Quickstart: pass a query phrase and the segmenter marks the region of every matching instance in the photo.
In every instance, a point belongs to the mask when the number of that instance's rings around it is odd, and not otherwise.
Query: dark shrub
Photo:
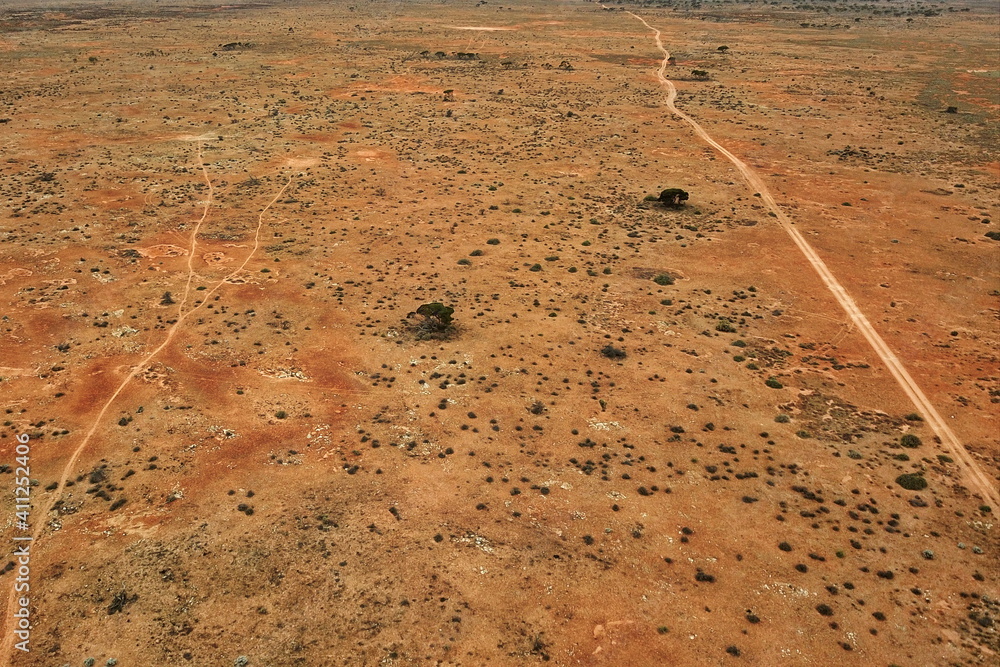
[[[600,350],[601,354],[607,358],[615,360],[626,358],[627,354],[624,350],[615,347],[609,344]]]
[[[927,488],[928,484],[927,482],[920,473],[910,473],[899,475],[894,481],[906,490],[919,491]]]

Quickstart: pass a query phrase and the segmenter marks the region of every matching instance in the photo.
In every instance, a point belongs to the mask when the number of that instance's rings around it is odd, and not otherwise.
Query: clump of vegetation
[[[719,323],[715,326],[716,331],[724,333],[735,333],[737,330],[727,318],[720,318]]]
[[[772,376],[765,381],[765,385],[771,388],[775,389],[779,389],[783,388],[783,384],[774,377]]]
[[[677,208],[683,206],[683,202],[689,200],[689,193],[679,188],[668,188],[661,191],[658,200],[666,206]]]
[[[789,415],[783,414],[778,414],[773,420],[777,423],[789,423],[791,419],[790,419]]]
[[[916,448],[921,446],[922,442],[919,437],[912,434],[904,434],[900,439],[900,445],[907,448]]]
[[[673,285],[675,282],[674,278],[668,274],[662,273],[657,275],[653,278],[653,282],[657,284],[662,286],[666,286]]]
[[[915,491],[919,491],[927,488],[928,484],[921,473],[906,473],[898,476],[895,481],[902,487],[907,490]]]
[[[605,357],[614,360],[618,360],[626,358],[627,354],[624,350],[615,347],[609,344],[602,348],[600,352]]]
[[[422,304],[417,310],[408,314],[407,319],[418,316],[422,319],[413,327],[419,340],[438,338],[436,339],[446,338],[454,332],[454,323],[453,319],[454,309],[437,302]]]

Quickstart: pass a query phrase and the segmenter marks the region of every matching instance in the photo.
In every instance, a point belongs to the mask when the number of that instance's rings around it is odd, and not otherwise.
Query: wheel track
[[[938,438],[955,459],[971,488],[980,494],[983,500],[995,508],[1000,507],[1000,493],[995,482],[987,475],[957,437],[912,377],[902,362],[874,328],[857,304],[780,207],[760,177],[745,163],[712,138],[696,121],[675,106],[676,87],[665,75],[670,55],[663,45],[660,31],[652,27],[641,17],[631,12],[626,12],[653,32],[656,46],[663,54],[663,59],[656,73],[659,82],[667,91],[666,106],[675,115],[690,126],[700,138],[723,155],[736,167],[752,190],[757,193],[816,272],[855,326],[862,334]]]
[[[202,214],[191,233],[187,265],[188,274],[183,295],[178,305],[177,318],[164,339],[155,349],[133,368],[103,405],[80,443],[70,456],[64,467],[56,489],[51,498],[43,507],[34,509],[36,519],[30,542],[30,551],[33,555],[48,521],[48,516],[61,496],[78,460],[92,439],[110,407],[125,389],[172,340],[184,321],[202,306],[224,284],[243,270],[256,253],[260,245],[260,236],[264,215],[282,195],[292,182],[291,174],[285,184],[260,212],[251,250],[240,265],[215,284],[198,304],[186,311],[194,277],[194,255],[197,245],[197,237],[213,203],[214,190],[204,162],[200,143],[197,152],[200,167],[208,188],[208,198],[204,203]],[[6,612],[2,624],[4,636],[0,640],[0,664],[12,664],[11,660],[14,643],[12,620],[17,596],[12,584],[6,607]]]

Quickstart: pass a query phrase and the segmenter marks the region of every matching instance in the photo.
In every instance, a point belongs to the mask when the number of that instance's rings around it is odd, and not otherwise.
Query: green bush
[[[489,245],[498,245],[500,244],[500,240],[496,238],[491,238],[485,242]]]
[[[659,274],[653,278],[653,282],[657,284],[662,286],[666,286],[673,285],[675,281],[673,277],[665,273],[661,273],[663,274]]]
[[[775,422],[780,423],[790,423],[790,417],[785,414],[778,414],[774,419]]]
[[[783,388],[783,384],[776,379],[776,378],[772,376],[765,381],[765,385],[771,388],[775,389],[779,389]]]
[[[921,473],[909,473],[898,476],[895,481],[902,487],[907,490],[918,491],[925,489],[928,485],[927,481],[924,479]]]
[[[900,445],[907,448],[916,448],[922,445],[920,438],[912,434],[904,434],[900,439]]]

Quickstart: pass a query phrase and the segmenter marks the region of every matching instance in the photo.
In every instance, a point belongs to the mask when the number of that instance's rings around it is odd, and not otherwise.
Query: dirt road
[[[738,169],[753,192],[758,193],[767,207],[803,254],[850,319],[867,341],[920,413],[959,465],[972,491],[979,494],[985,503],[1000,509],[1000,492],[995,481],[986,474],[962,444],[911,376],[903,364],[870,323],[853,299],[778,205],[761,178],[741,160],[713,139],[698,123],[675,106],[676,89],[673,83],[664,76],[670,55],[661,42],[661,32],[634,13],[627,12],[653,32],[656,46],[663,54],[663,59],[657,71],[657,78],[667,91],[666,106],[679,118],[689,125],[699,137],[723,155]]]
[[[104,403],[82,440],[66,461],[56,489],[48,499],[34,508],[34,526],[31,536],[31,552],[35,553],[39,541],[49,521],[49,515],[62,495],[67,482],[74,474],[76,463],[94,436],[109,409],[126,388],[171,342],[179,329],[190,316],[204,304],[221,286],[241,272],[258,251],[260,243],[260,232],[265,214],[281,196],[292,182],[291,177],[260,212],[252,249],[241,264],[219,281],[193,307],[188,307],[195,271],[193,266],[198,234],[213,204],[214,190],[202,157],[202,153],[199,145],[197,156],[202,173],[208,188],[208,198],[204,202],[202,214],[191,233],[187,265],[187,275],[183,297],[179,302],[176,321],[169,329],[165,338],[156,348],[134,367]],[[2,625],[3,636],[0,642],[0,665],[10,665],[14,648],[13,622],[17,596],[12,585],[10,592]]]

